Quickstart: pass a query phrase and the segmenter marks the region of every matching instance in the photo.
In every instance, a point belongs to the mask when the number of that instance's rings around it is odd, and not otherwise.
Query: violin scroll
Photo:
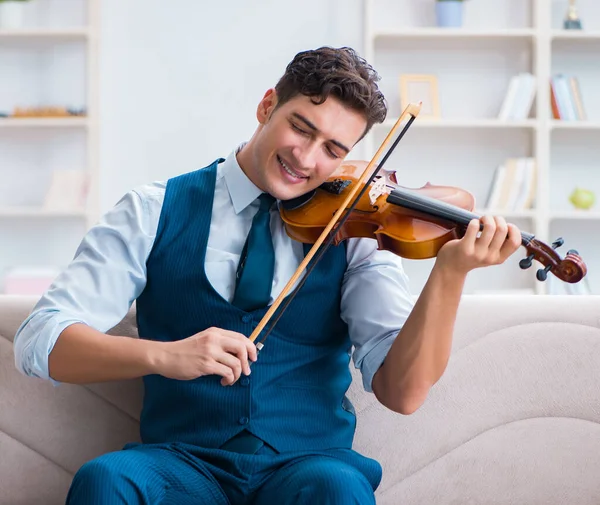
[[[576,250],[570,249],[564,258],[560,257],[556,249],[564,244],[563,238],[558,238],[550,246],[536,239],[532,239],[525,246],[529,255],[519,262],[519,266],[523,269],[530,268],[534,259],[541,263],[545,267],[539,269],[536,273],[536,278],[540,281],[545,281],[549,272],[564,282],[575,283],[581,281],[587,272],[587,267]]]

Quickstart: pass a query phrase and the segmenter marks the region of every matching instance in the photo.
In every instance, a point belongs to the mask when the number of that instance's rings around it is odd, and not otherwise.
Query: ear
[[[277,96],[276,92],[274,88],[269,88],[271,89],[267,90],[263,98],[260,102],[257,109],[257,118],[260,124],[266,124],[276,106],[277,102]]]

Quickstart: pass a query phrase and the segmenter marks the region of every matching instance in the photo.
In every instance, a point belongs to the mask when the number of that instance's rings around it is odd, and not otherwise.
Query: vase
[[[445,1],[436,0],[436,13],[437,25],[440,27],[461,27],[463,22],[463,1],[458,0],[454,1],[443,0]]]
[[[19,1],[5,1],[0,3],[0,29],[20,29],[23,25],[23,15],[25,2]]]

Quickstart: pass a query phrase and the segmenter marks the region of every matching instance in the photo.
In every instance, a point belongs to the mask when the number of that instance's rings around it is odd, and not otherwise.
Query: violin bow
[[[422,103],[409,104],[402,113],[355,184],[351,189],[346,198],[304,258],[293,275],[263,317],[250,336],[250,340],[254,342],[280,306],[301,275],[327,238],[330,237],[326,247],[332,242],[334,235],[330,233],[340,221],[341,214],[347,213],[341,221],[343,223],[357,203],[362,195],[367,189],[368,183],[363,186],[362,193],[356,196],[367,176],[396,132],[410,115],[410,118],[400,134],[380,164],[370,177],[369,183],[373,180],[389,156],[419,113]],[[260,342],[255,345],[259,351],[264,347],[264,342],[283,312],[291,302],[293,297],[301,287],[316,263],[316,261],[287,300],[285,305]],[[353,204],[349,205],[354,198]]]

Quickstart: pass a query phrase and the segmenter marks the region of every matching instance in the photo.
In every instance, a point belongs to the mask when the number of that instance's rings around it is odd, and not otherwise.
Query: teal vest
[[[351,381],[349,366],[351,344],[347,326],[340,317],[341,286],[346,266],[345,246],[331,246],[270,334],[249,378],[244,376],[233,386],[222,387],[219,376],[206,376],[188,381],[173,380],[157,375],[146,376],[141,426],[142,441],[147,443],[180,442],[215,449],[245,428],[281,452],[351,447],[356,423],[353,407],[345,395]],[[204,267],[210,224],[217,166],[221,159],[207,167],[168,180],[155,243],[147,262],[147,285],[137,301],[137,321],[140,338],[162,341],[173,341],[186,338],[210,327],[217,327],[250,335],[267,310],[263,308],[252,312],[246,312],[232,305],[216,292],[207,278]]]

